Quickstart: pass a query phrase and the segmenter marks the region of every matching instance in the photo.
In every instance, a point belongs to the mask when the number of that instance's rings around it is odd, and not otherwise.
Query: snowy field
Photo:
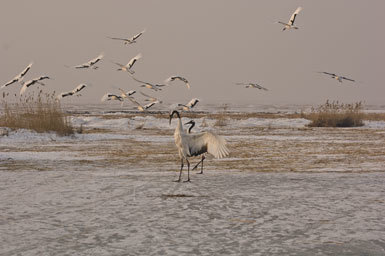
[[[191,183],[175,183],[179,173],[179,160],[173,137],[176,120],[170,126],[165,115],[149,115],[108,112],[81,112],[72,114],[72,123],[82,132],[70,137],[59,137],[54,134],[39,134],[24,130],[14,131],[1,129],[0,146],[0,255],[385,255],[385,121],[366,122],[365,126],[357,128],[307,128],[308,121],[304,119],[244,117],[236,119],[211,117],[210,113],[195,118],[197,125],[194,132],[210,130],[226,137],[231,154],[228,158],[218,160],[206,157],[204,174],[191,173]],[[191,119],[182,118],[184,123]]]

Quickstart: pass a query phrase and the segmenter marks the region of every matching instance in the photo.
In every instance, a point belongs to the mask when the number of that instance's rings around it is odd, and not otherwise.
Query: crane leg
[[[181,159],[181,167],[179,176],[178,180],[175,180],[175,182],[180,182],[181,181],[181,177],[184,164],[183,159],[182,157]]]
[[[190,182],[189,173],[190,168],[190,164],[188,160],[186,159],[188,170],[188,179],[185,181],[183,182]]]
[[[203,162],[205,158],[205,157],[203,154],[202,157],[201,161],[196,164],[193,168],[192,170],[196,169],[199,165],[200,163],[201,165],[201,172],[197,173],[199,174],[203,174]]]
[[[202,154],[202,158],[201,163],[202,161],[201,166],[201,172],[197,174],[203,174],[203,162],[205,158],[204,154],[203,156]]]

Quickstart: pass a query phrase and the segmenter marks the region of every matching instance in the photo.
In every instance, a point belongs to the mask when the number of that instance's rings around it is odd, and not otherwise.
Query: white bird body
[[[219,136],[214,133],[210,132],[204,132],[193,134],[187,134],[183,129],[181,118],[178,111],[174,110],[170,116],[170,125],[172,117],[176,114],[178,118],[178,123],[174,133],[174,138],[178,151],[181,161],[181,168],[179,177],[178,182],[181,180],[181,176],[183,167],[183,161],[186,160],[188,167],[188,177],[187,181],[190,181],[189,174],[189,170],[190,164],[188,160],[189,157],[197,156],[208,152],[216,158],[222,158],[228,155],[229,152],[226,146],[226,142],[223,137]]]
[[[127,92],[120,88],[118,89],[121,91],[121,95],[119,95],[123,98],[127,98],[132,95],[136,93],[136,91],[134,90],[127,91]]]
[[[0,88],[4,88],[14,83],[22,80],[26,74],[30,69],[33,64],[33,62],[31,62],[24,70],[11,80],[5,84],[1,86],[3,87]]]
[[[292,14],[288,23],[283,22],[279,21],[277,22],[279,23],[283,25],[284,25],[283,31],[287,29],[298,29],[298,27],[294,26],[294,24],[296,17],[303,8],[302,7],[298,7],[293,14]]]
[[[99,67],[95,66],[95,64],[102,60],[103,56],[104,58],[104,54],[102,53],[100,54],[95,58],[85,63],[75,66],[73,67],[78,69],[87,68],[93,67],[91,68],[96,69]]]
[[[101,99],[102,102],[113,100],[123,101],[123,97],[119,96],[115,94],[110,93],[106,93]]]
[[[125,41],[124,42],[125,45],[136,43],[136,40],[146,31],[144,30],[130,38],[124,38],[108,37],[109,38],[115,40]]]
[[[187,79],[183,77],[179,76],[171,76],[165,80],[165,83],[168,84],[170,82],[177,80],[179,80],[185,83],[188,89],[190,89],[190,85]]]
[[[355,80],[342,76],[338,75],[334,73],[322,72],[318,72],[320,73],[328,75],[335,79],[339,82],[341,83],[344,81],[342,80],[347,80],[353,82],[355,82]]]
[[[125,97],[127,98],[133,103],[136,105],[138,110],[142,112],[146,111],[147,109],[160,102],[156,101],[152,102],[143,106],[139,103],[132,97]]]
[[[131,99],[131,98],[134,99],[131,97],[129,97],[137,92],[134,90],[127,91],[127,92],[120,88],[118,89],[121,91],[121,95],[117,97],[120,97],[122,100],[121,106],[123,107],[125,97],[126,98]]]
[[[40,82],[40,81],[46,79],[51,79],[47,76],[40,76],[40,77],[32,79],[26,82],[22,82],[23,86],[20,91],[20,95],[22,95],[26,90],[28,88],[32,85],[36,83],[41,84],[39,85],[43,85],[45,84]]]
[[[167,86],[165,85],[167,84],[154,84],[140,80],[136,78],[132,75],[130,76],[136,81],[143,84],[140,86],[143,87],[154,90],[154,91],[158,91],[163,89],[161,87]]]
[[[57,98],[59,101],[62,98],[69,96],[71,96],[77,94],[80,96],[78,93],[79,92],[84,89],[87,85],[85,84],[79,84],[76,88],[71,91],[67,92],[63,92],[58,95]]]
[[[162,101],[157,98],[146,94],[140,91],[141,94],[146,97],[145,101],[155,102],[162,103]]]
[[[140,86],[143,87],[154,90],[155,91],[163,90],[159,87],[165,86],[163,85],[159,85],[151,84],[147,82],[148,83],[146,83]]]

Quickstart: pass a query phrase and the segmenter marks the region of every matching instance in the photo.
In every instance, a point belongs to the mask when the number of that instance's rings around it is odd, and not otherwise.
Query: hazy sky
[[[84,90],[83,97],[65,98],[63,102],[98,102],[105,92],[118,92],[117,88],[139,89],[139,85],[125,73],[116,71],[116,67],[111,61],[126,63],[140,51],[144,57],[136,63],[134,68],[137,78],[158,84],[171,75],[180,75],[189,79],[192,89],[188,90],[180,82],[157,93],[144,89],[146,93],[158,96],[169,102],[186,102],[193,97],[198,97],[206,103],[289,104],[319,104],[328,99],[349,102],[362,100],[369,104],[385,104],[385,86],[382,80],[385,69],[385,0],[321,0],[317,1],[273,0],[239,0],[235,1],[215,0],[202,0],[186,1],[182,0],[122,1],[68,0],[64,1],[44,0],[2,0],[0,11],[0,85],[4,84],[24,69],[30,61],[35,61],[25,80],[45,74],[55,79],[47,82],[44,90],[60,92],[71,90],[80,83],[89,83],[93,86]],[[101,51],[105,54],[98,70],[78,70],[66,68],[65,65],[77,65],[96,57]],[[298,5],[304,9],[297,17],[296,24],[301,29],[282,32],[282,26],[274,22],[279,20],[287,22]],[[106,37],[130,37],[144,29],[146,31],[136,44],[128,46]],[[341,84],[317,71],[333,72],[355,79],[356,83],[345,82]],[[236,86],[235,82],[257,82],[270,90],[264,91]],[[4,90],[18,93],[20,85],[14,84]]]

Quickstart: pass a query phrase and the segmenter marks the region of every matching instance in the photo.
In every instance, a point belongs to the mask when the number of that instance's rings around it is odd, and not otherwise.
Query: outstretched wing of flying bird
[[[136,62],[140,59],[142,58],[142,54],[140,52],[139,54],[130,60],[126,66],[128,69],[131,69]]]
[[[296,17],[302,9],[302,7],[298,7],[295,11],[290,18],[289,23],[291,26],[294,24]]]
[[[24,70],[11,80],[10,81],[3,85],[2,86],[1,88],[4,88],[14,83],[22,80],[28,71],[29,71],[33,64],[33,62],[31,62]]]
[[[136,35],[132,37],[131,41],[134,41],[140,37],[145,31],[144,29],[143,31],[142,31]]]

